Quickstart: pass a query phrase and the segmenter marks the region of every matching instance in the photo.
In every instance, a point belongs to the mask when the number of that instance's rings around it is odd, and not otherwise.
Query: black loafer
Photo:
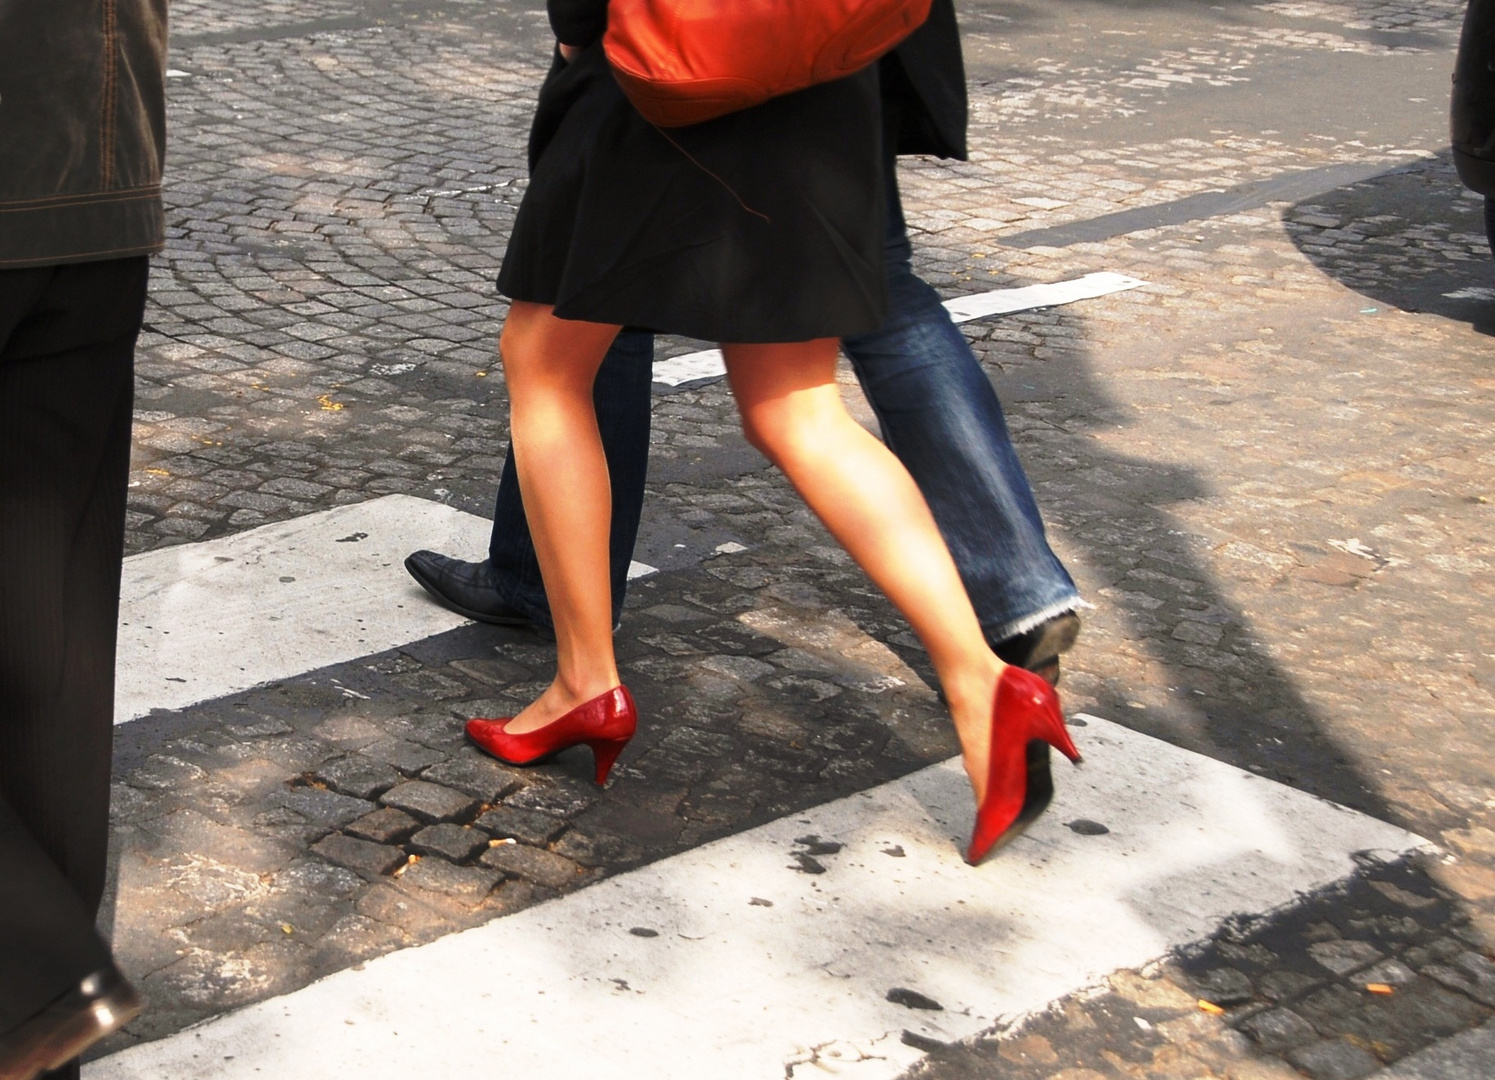
[[[1060,655],[1073,647],[1081,627],[1079,616],[1073,610],[1053,617],[1024,633],[1010,637],[995,645],[993,651],[1005,662],[1034,672],[1056,687],[1060,674]]]
[[[533,629],[548,637],[554,632],[499,600],[496,571],[490,561],[466,562],[424,549],[410,554],[405,561],[406,570],[434,599],[449,609],[468,618],[493,625]]]
[[[19,1027],[0,1036],[0,1080],[33,1080],[43,1073],[59,1068],[80,1055],[91,1045],[122,1027],[142,1012],[144,1004],[136,991],[112,964],[107,968],[90,975]]]

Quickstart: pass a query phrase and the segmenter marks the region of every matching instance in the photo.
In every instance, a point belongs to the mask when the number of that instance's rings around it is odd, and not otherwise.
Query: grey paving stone
[[[341,793],[365,800],[373,799],[402,780],[402,775],[390,765],[356,754],[329,763],[316,771],[316,777]]]
[[[1310,1023],[1291,1009],[1277,1008],[1252,1016],[1241,1023],[1240,1027],[1254,1038],[1264,1050],[1273,1053],[1280,1053],[1317,1039],[1318,1034]]]
[[[206,777],[206,771],[190,762],[169,756],[155,755],[150,758],[143,767],[136,770],[126,778],[128,784],[133,787],[148,790],[172,790],[193,782],[200,781]]]
[[[1254,999],[1255,991],[1249,978],[1235,968],[1221,967],[1204,973],[1193,980],[1203,998],[1223,1007],[1239,1006]]]
[[[391,873],[406,862],[405,853],[398,848],[358,839],[337,833],[333,833],[314,844],[311,850],[331,861],[369,878],[374,878]]]
[[[275,798],[278,804],[299,814],[310,823],[331,828],[338,828],[371,811],[374,805],[365,800],[314,787],[299,787],[281,793]]]
[[[473,752],[465,752],[450,760],[433,765],[422,773],[422,779],[464,792],[486,803],[493,803],[528,783],[521,771]]]
[[[397,845],[403,844],[421,828],[421,822],[403,811],[390,807],[383,807],[348,824],[343,831],[351,836],[380,844]]]
[[[1488,1022],[1482,1026],[1459,1034],[1407,1057],[1374,1075],[1376,1080],[1482,1080],[1490,1075],[1490,1063],[1495,1060],[1495,1022]]]
[[[599,793],[595,786],[584,781],[574,781],[557,778],[547,778],[542,782],[537,782],[523,788],[505,800],[505,805],[519,809],[536,811],[564,818],[575,815],[595,801]]]
[[[469,906],[477,905],[483,901],[504,876],[500,871],[482,867],[456,866],[437,858],[426,857],[412,865],[402,876],[402,883],[406,886],[444,895]]]
[[[266,718],[246,718],[228,721],[224,728],[232,737],[240,739],[252,739],[290,734],[295,730],[284,721]]]
[[[555,852],[587,867],[628,867],[638,862],[643,857],[643,849],[623,839],[600,832],[585,832],[575,829],[566,831],[554,845]]]
[[[1422,967],[1421,972],[1449,989],[1460,991],[1486,1005],[1495,1006],[1495,964],[1485,955],[1466,949],[1451,960],[1451,964],[1429,964]]]
[[[1368,1075],[1381,1067],[1380,1061],[1367,1051],[1344,1040],[1325,1040],[1290,1051],[1286,1057],[1291,1063],[1314,1080],[1355,1080]]]
[[[379,799],[383,805],[402,810],[423,821],[432,823],[456,821],[467,817],[475,812],[479,805],[478,800],[464,793],[432,783],[416,780],[403,783],[384,793]]]
[[[430,766],[446,760],[447,755],[430,747],[401,739],[381,739],[362,748],[362,752],[367,756],[391,766],[408,776],[413,775]]]
[[[1374,1043],[1385,1058],[1393,1059],[1418,1050],[1432,1041],[1477,1025],[1489,1017],[1489,1010],[1459,993],[1451,992],[1424,978],[1399,988],[1389,997],[1366,993],[1362,987],[1331,986],[1294,1004],[1325,1037],[1350,1036],[1368,1045]]]
[[[481,815],[473,824],[496,838],[513,838],[524,844],[542,846],[549,844],[567,828],[567,820],[547,814],[504,805],[495,807]]]
[[[1317,962],[1337,975],[1345,975],[1356,969],[1382,959],[1384,955],[1367,941],[1337,940],[1310,944],[1309,952]]]
[[[1264,995],[1274,1001],[1281,1001],[1296,997],[1310,989],[1322,985],[1324,979],[1296,971],[1270,971],[1261,975],[1256,984]]]
[[[482,831],[449,823],[426,826],[411,837],[408,846],[415,853],[428,856],[438,856],[454,863],[462,863],[489,844],[489,836]]]
[[[526,880],[545,888],[558,889],[573,887],[585,877],[586,869],[564,856],[538,848],[516,843],[500,843],[486,850],[479,860],[483,866]]]

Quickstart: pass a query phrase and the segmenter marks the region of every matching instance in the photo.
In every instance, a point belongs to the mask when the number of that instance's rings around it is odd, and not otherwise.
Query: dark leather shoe
[[[1020,667],[1038,674],[1053,686],[1057,685],[1060,675],[1060,655],[1073,647],[1080,630],[1080,620],[1076,612],[1070,611],[1053,617],[1024,633],[1010,637],[995,645],[993,651],[1006,663]]]
[[[532,629],[551,637],[554,632],[499,600],[497,573],[491,561],[466,562],[427,550],[420,550],[409,555],[405,561],[406,570],[434,599],[451,610],[470,619],[494,625]]]
[[[90,975],[15,1030],[0,1036],[0,1080],[33,1080],[41,1074],[58,1068],[82,1054],[87,1048],[126,1024],[142,1011],[143,1003],[137,992],[112,964],[107,968]]]

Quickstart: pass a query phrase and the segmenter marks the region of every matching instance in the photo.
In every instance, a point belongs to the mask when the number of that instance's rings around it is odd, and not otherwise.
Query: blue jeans
[[[988,639],[994,644],[1080,604],[1074,581],[1048,545],[1039,511],[1010,439],[998,398],[966,341],[930,286],[915,275],[894,169],[888,169],[889,210],[885,258],[889,281],[890,316],[878,331],[842,341],[880,424],[885,442],[905,465],[924,495],[958,567]],[[594,394],[612,480],[613,518],[610,556],[615,623],[620,615],[644,494],[650,424],[652,335],[626,331],[620,334],[600,368]],[[489,553],[500,573],[505,603],[545,626],[552,622],[523,512],[511,455],[500,484]]]

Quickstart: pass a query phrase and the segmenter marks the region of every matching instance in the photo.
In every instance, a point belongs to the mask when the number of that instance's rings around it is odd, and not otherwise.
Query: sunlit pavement
[[[794,1075],[1321,1077],[1463,1076],[1490,1044],[1495,840],[1489,742],[1488,326],[1495,325],[1495,274],[1476,214],[1443,156],[1448,71],[1461,3],[961,4],[974,95],[971,163],[907,162],[902,178],[922,272],[951,299],[1110,272],[1145,282],[1134,290],[964,324],[997,383],[1058,547],[1094,605],[1062,683],[1079,741],[1101,740],[1036,832],[973,873],[956,859],[966,808],[942,763],[955,749],[916,643],[736,431],[724,387],[705,369],[660,366],[649,505],[619,651],[647,724],[606,793],[586,784],[584,753],[528,773],[500,768],[461,744],[460,719],[513,709],[546,677],[549,649],[539,637],[467,624],[427,604],[398,566],[409,546],[478,554],[506,440],[502,380],[491,350],[503,310],[490,285],[522,186],[524,127],[547,58],[543,12],[510,4],[175,4],[167,253],[157,261],[141,359],[117,757],[115,945],[153,1007],[89,1069],[92,1076],[307,1075],[377,1063],[472,1075],[505,1066],[536,1075]],[[667,339],[661,359],[704,347]]]

